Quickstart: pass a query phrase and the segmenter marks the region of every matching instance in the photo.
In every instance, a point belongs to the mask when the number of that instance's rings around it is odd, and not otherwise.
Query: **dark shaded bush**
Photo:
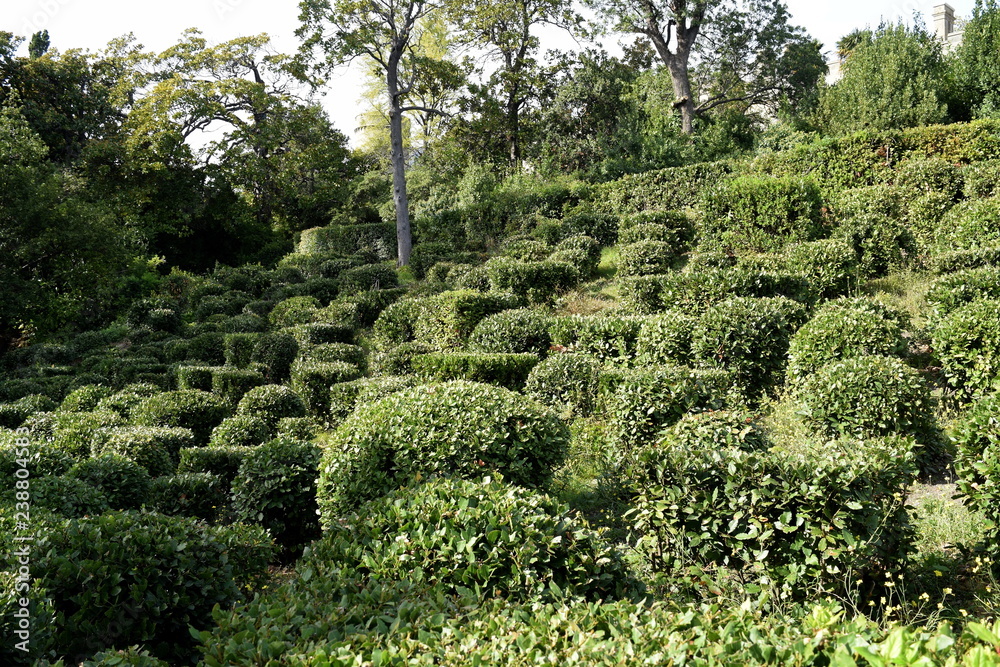
[[[208,473],[183,473],[175,475],[158,477],[152,481],[147,508],[164,515],[196,518],[212,523],[223,513],[228,501],[228,486],[223,484],[223,479]]]
[[[495,385],[514,390],[522,390],[530,372],[539,361],[539,355],[532,353],[443,352],[418,355],[413,358],[411,363],[414,373],[429,381],[465,380]]]
[[[316,481],[320,455],[319,447],[312,443],[279,438],[249,451],[244,457],[232,485],[232,508],[237,521],[263,526],[288,555],[295,553],[301,546],[319,537],[320,529],[317,513]]]
[[[111,509],[120,510],[139,509],[148,499],[152,478],[145,468],[117,454],[108,453],[79,462],[67,471],[66,476],[82,481],[100,490],[104,495]]]
[[[194,446],[194,435],[189,429],[176,427],[144,427],[130,426],[104,429],[98,434],[92,446],[92,453],[95,457],[105,453],[117,454],[142,466],[154,477],[173,473],[176,468],[181,448]]]
[[[268,382],[275,383],[283,381],[289,377],[291,365],[298,353],[299,345],[294,337],[286,333],[268,333],[262,335],[257,341],[251,357],[251,362],[262,364],[265,369],[265,376]]]
[[[251,451],[251,447],[219,446],[209,446],[184,449],[180,451],[180,462],[177,469],[177,474],[192,473],[207,473],[217,476],[222,480],[224,487],[228,489],[236,475],[244,457]]]
[[[329,392],[330,386],[336,383],[350,381],[358,378],[361,374],[360,370],[354,365],[343,362],[322,362],[307,360],[297,360],[293,365],[291,373],[291,385],[293,389],[302,399],[306,406],[309,413],[316,416],[325,414],[329,407]]]

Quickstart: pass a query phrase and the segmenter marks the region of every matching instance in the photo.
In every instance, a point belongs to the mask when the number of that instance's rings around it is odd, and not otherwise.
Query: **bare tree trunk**
[[[403,147],[402,124],[402,115],[398,83],[398,58],[390,58],[390,66],[387,72],[387,79],[390,107],[389,111],[391,156],[393,176],[393,198],[396,216],[397,254],[397,266],[405,266],[409,263],[412,246],[412,240],[405,172],[405,156]]]
[[[693,123],[695,112],[695,106],[692,94],[686,58],[684,63],[679,62],[681,54],[677,54],[666,63],[670,74],[675,98],[674,107],[681,111],[682,133],[690,135],[694,132]]]

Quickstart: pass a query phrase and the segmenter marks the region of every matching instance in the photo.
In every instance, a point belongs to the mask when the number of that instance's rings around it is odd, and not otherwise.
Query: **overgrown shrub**
[[[46,530],[34,547],[30,571],[37,586],[49,594],[55,603],[54,633],[59,652],[65,655],[90,655],[112,643],[127,645],[140,642],[170,661],[191,659],[192,647],[188,625],[203,628],[211,624],[211,610],[215,605],[228,606],[240,598],[239,583],[266,571],[266,560],[233,557],[235,552],[257,550],[261,535],[253,535],[254,541],[241,536],[237,527],[210,527],[193,520],[149,514],[115,513],[67,521],[59,530]],[[236,571],[237,561],[247,570]]]
[[[537,310],[522,309],[504,311],[485,317],[476,326],[469,338],[467,346],[471,351],[493,353],[532,353],[546,355],[552,342],[548,329],[550,316]]]
[[[691,355],[697,365],[731,370],[738,385],[747,397],[753,399],[770,390],[783,380],[787,352],[791,337],[806,318],[805,308],[801,304],[782,297],[762,299],[734,297],[712,307],[701,316],[692,333]]]
[[[104,494],[111,509],[120,510],[139,509],[148,499],[152,478],[145,468],[117,454],[108,453],[76,463],[66,474],[68,477],[78,479],[98,489]]]
[[[562,412],[568,409],[577,415],[587,416],[594,410],[598,391],[598,384],[601,367],[600,362],[590,355],[573,353],[561,353],[551,355],[533,367],[525,383],[525,394]]]
[[[361,375],[360,371],[356,366],[343,362],[322,362],[307,360],[298,360],[292,365],[291,380],[291,387],[302,399],[311,415],[322,415],[329,409],[329,389],[332,384],[349,381],[356,379]]]
[[[618,219],[617,215],[584,210],[579,210],[570,213],[563,218],[563,226],[569,234],[585,235],[595,239],[600,244],[604,246],[613,245],[616,241]]]
[[[814,240],[822,235],[821,216],[822,202],[817,184],[813,180],[798,178],[773,178],[753,176],[742,176],[722,183],[706,191],[702,204],[703,216],[701,232],[703,239],[726,249],[745,251],[749,249],[758,251],[779,250],[786,242]]]
[[[799,384],[820,368],[831,362],[862,356],[898,356],[906,352],[906,344],[897,323],[867,311],[848,308],[835,308],[821,312],[794,333],[789,343],[787,376],[790,384]]]
[[[213,523],[223,511],[228,501],[228,487],[224,485],[222,479],[209,473],[183,473],[175,475],[158,477],[152,481],[147,508],[164,515],[196,518]]]
[[[144,400],[135,411],[133,421],[140,425],[163,427],[179,427],[191,429],[197,444],[207,443],[212,430],[216,426],[228,415],[229,410],[220,398],[210,393],[196,390],[181,390],[154,395]]]
[[[466,479],[480,479],[487,475],[500,473],[512,484],[533,487],[543,487],[564,455],[569,439],[568,430],[553,413],[531,400],[505,389],[456,380],[446,384],[415,387],[389,396],[376,403],[360,407],[340,425],[324,452],[318,485],[318,498],[323,526],[330,527],[338,516],[417,478],[445,475]]]
[[[533,353],[491,353],[469,352],[445,352],[417,355],[412,360],[412,367],[415,373],[429,381],[465,380],[495,385],[518,391],[523,388],[530,372],[539,361],[538,355]]]

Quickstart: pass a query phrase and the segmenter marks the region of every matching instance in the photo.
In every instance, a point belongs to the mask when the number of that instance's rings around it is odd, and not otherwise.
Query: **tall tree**
[[[977,0],[972,17],[965,26],[962,44],[957,53],[957,67],[962,89],[973,112],[980,116],[994,115],[1000,112],[1000,6],[996,0]]]
[[[413,101],[411,95],[424,71],[419,65],[415,39],[420,23],[439,7],[432,0],[300,0],[300,27],[296,33],[303,41],[300,53],[312,62],[318,62],[320,71],[327,71],[359,57],[366,57],[375,63],[384,77],[389,121],[394,204],[396,216],[398,266],[408,265],[412,246],[412,237],[406,181],[406,158],[403,142],[403,116],[409,112],[435,112]]]
[[[537,61],[539,38],[534,32],[539,26],[548,25],[570,30],[579,26],[582,19],[572,10],[570,0],[507,0],[501,3],[490,0],[454,0],[448,4],[448,14],[457,27],[460,40],[484,51],[499,65],[482,89],[484,94],[499,101],[502,114],[502,131],[507,147],[509,161],[516,166],[522,158],[521,121],[524,110],[547,80]]]
[[[750,106],[772,101],[776,93],[785,89],[787,76],[795,71],[785,56],[788,46],[808,40],[802,30],[788,25],[788,12],[781,0],[588,0],[588,4],[608,18],[616,30],[644,35],[650,40],[670,74],[674,96],[673,106],[681,112],[683,133],[693,134],[695,117],[713,108],[734,103]],[[702,64],[701,78],[706,85],[708,98],[700,102],[696,100],[691,70],[696,61]]]

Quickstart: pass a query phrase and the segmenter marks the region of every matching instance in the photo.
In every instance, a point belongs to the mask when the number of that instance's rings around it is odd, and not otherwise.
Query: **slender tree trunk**
[[[412,247],[412,240],[405,172],[405,156],[403,147],[402,124],[402,115],[398,84],[398,58],[391,58],[387,74],[387,81],[390,107],[389,111],[391,156],[393,176],[393,198],[396,216],[397,254],[397,265],[401,267],[408,265]]]
[[[507,104],[508,133],[508,147],[510,160],[515,170],[519,169],[521,157],[521,149],[519,140],[520,128],[519,124],[518,91],[515,86],[515,90],[509,94]]]

